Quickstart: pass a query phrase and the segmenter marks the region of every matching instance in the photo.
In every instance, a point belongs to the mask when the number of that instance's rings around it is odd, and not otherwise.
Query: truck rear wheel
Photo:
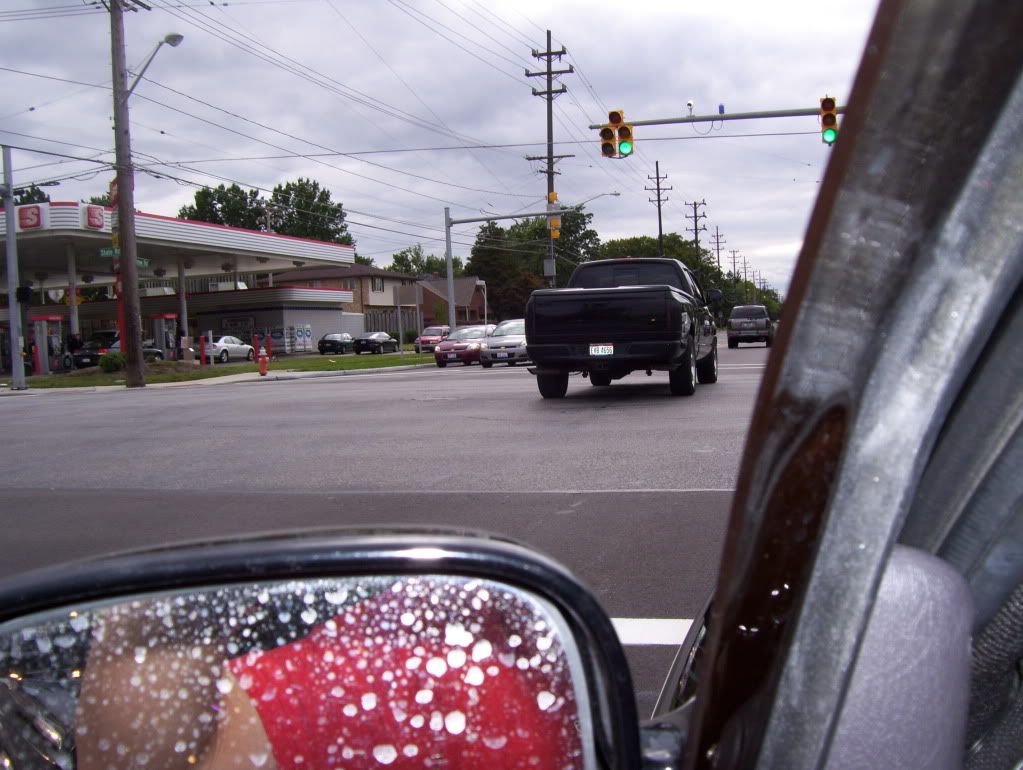
[[[718,378],[718,364],[717,345],[715,340],[711,353],[697,362],[697,375],[699,383],[704,384],[711,384],[716,382]]]
[[[546,399],[551,399],[562,398],[566,395],[568,383],[568,373],[558,373],[556,374],[537,374],[537,383],[539,391],[542,397]]]
[[[669,383],[670,391],[673,396],[690,396],[695,393],[697,378],[697,372],[692,339],[690,338],[682,361],[679,367],[669,371]]]

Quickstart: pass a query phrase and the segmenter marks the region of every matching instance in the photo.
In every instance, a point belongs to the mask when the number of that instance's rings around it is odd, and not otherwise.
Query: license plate
[[[498,359],[499,358],[508,358],[508,353],[504,352],[500,352],[496,354]]]
[[[453,353],[448,353],[447,356],[448,359],[457,359],[457,354]]]
[[[90,357],[83,357],[80,359],[82,363],[87,365],[92,363],[92,358]]]
[[[607,344],[591,344],[589,350],[591,356],[610,356],[614,354],[614,349],[613,345]]]

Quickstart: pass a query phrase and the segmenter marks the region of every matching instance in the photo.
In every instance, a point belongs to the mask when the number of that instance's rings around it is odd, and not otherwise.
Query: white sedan
[[[210,361],[215,360],[221,363],[226,363],[232,358],[254,360],[254,347],[233,336],[221,336],[206,346],[206,356]]]

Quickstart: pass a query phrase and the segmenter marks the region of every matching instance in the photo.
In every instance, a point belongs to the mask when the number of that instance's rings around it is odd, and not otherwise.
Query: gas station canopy
[[[338,266],[354,263],[354,248],[350,246],[137,212],[136,227],[139,279],[177,277],[181,267],[186,277],[213,276],[236,273],[265,273],[292,269],[306,265]],[[20,282],[38,289],[45,287],[66,287],[71,283],[109,284],[113,282],[111,227],[112,209],[97,205],[81,203],[50,202],[23,205],[16,208],[17,244]],[[5,220],[0,216],[0,235],[5,235]],[[77,276],[68,275],[71,263]]]

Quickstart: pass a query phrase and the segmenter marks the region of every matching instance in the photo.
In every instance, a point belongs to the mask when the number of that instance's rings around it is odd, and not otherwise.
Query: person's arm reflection
[[[76,732],[77,767],[81,770],[119,770],[126,767],[143,767],[147,770],[227,770],[258,767],[267,770],[277,769],[257,712],[225,664],[222,644],[188,644],[173,638],[162,624],[154,623],[151,614],[126,606],[111,609],[97,619],[87,662],[83,672],[78,708]]]

